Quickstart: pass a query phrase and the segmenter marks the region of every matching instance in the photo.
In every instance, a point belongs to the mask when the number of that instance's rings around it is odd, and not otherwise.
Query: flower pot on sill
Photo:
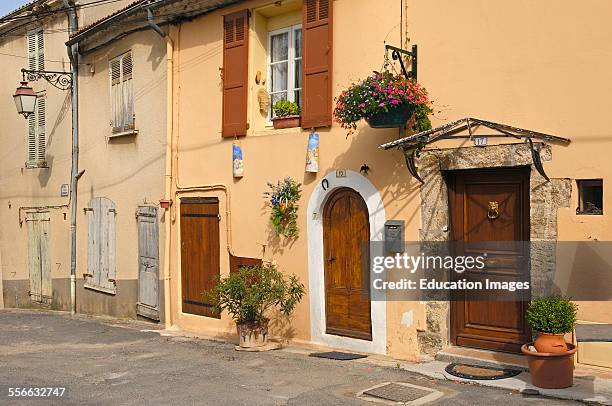
[[[413,115],[416,109],[416,106],[411,104],[410,105],[404,104],[391,108],[386,112],[380,112],[370,117],[366,118],[367,123],[373,128],[403,128]]]
[[[521,349],[522,353],[528,357],[528,362],[532,384],[537,387],[547,389],[558,389],[567,388],[573,385],[573,376],[574,362],[573,358],[577,348],[571,344],[567,344],[568,352],[549,353],[529,351],[529,347],[533,345],[532,343],[522,345]]]
[[[239,338],[239,346],[243,348],[249,348],[262,347],[267,344],[268,334],[268,322],[245,322],[243,323],[237,323],[237,330]]]
[[[300,115],[294,115],[292,116],[278,117],[272,118],[273,126],[276,129],[292,128],[300,126]]]

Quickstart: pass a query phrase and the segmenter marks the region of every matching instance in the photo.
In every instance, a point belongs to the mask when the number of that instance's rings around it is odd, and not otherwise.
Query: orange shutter
[[[333,34],[332,21],[332,8],[333,0],[304,0],[303,15],[303,60],[302,109],[301,120],[303,128],[330,126],[332,122],[332,85],[331,81],[332,63],[332,38]]]
[[[223,74],[223,113],[222,137],[246,136],[247,127],[248,67],[248,33],[249,29],[248,10],[243,10],[232,14],[224,16],[224,51]]]

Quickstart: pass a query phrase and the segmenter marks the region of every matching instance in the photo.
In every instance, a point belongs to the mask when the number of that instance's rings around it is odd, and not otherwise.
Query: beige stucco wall
[[[122,317],[135,317],[138,286],[138,232],[135,214],[138,206],[145,205],[159,206],[159,200],[164,198],[164,183],[166,132],[166,41],[151,31],[133,34],[81,58],[79,73],[79,92],[80,170],[86,170],[79,182],[77,217],[77,312],[112,315]],[[19,227],[18,214],[20,206],[60,205],[68,203],[68,198],[60,198],[60,184],[70,184],[71,156],[71,111],[69,91],[60,91],[41,81],[32,84],[35,90],[47,89],[48,169],[24,169],[27,121],[17,114],[11,97],[21,77],[18,70],[25,65],[26,38],[19,36],[3,43],[0,52],[24,55],[22,59],[1,57],[6,76],[0,91],[0,114],[3,124],[0,136],[3,154],[0,164],[0,242],[5,305],[10,306],[29,306],[28,236],[26,223]],[[110,295],[83,288],[83,274],[87,272],[88,223],[84,209],[93,197],[107,197],[116,204],[116,262],[117,294]],[[137,134],[110,140],[110,87],[108,64],[110,59],[130,49],[133,53],[133,86]],[[70,304],[69,276],[70,272],[70,209],[64,207],[50,210],[49,247],[53,281],[53,308],[67,310]],[[53,30],[67,27],[63,18],[45,28],[45,59],[65,61],[65,63],[46,62],[46,69],[70,71],[65,44],[67,35],[64,29],[56,34]],[[164,242],[164,211],[158,210],[160,252],[160,278],[163,278]],[[160,281],[159,293],[163,296],[163,281]],[[159,306],[163,314],[163,297]],[[99,19],[102,14],[94,13]]]
[[[472,0],[461,4],[447,0],[425,2],[410,0],[406,5],[408,39],[419,47],[418,80],[429,89],[436,111],[434,126],[469,115],[567,137],[573,141],[569,147],[552,146],[552,160],[544,163],[552,178],[570,178],[572,183],[571,207],[558,210],[558,235],[561,240],[610,239],[612,235],[608,213],[612,208],[606,195],[603,216],[576,216],[576,178],[604,178],[604,185],[612,172],[608,157],[612,142],[605,121],[610,84],[603,79],[612,58],[607,42],[612,30],[604,21],[612,6],[602,0],[585,7],[569,2],[495,2]],[[280,130],[262,129],[256,99],[255,73],[260,69],[265,77],[264,36],[252,30],[250,38],[249,112],[250,132],[240,141],[244,155],[245,175],[241,180],[232,179],[231,140],[221,139],[221,117],[222,15],[243,8],[257,8],[269,3],[253,1],[219,11],[181,25],[177,39],[175,91],[177,150],[175,177],[180,187],[191,187],[175,196],[172,248],[178,255],[171,261],[172,323],[186,329],[218,335],[232,334],[233,325],[225,315],[221,321],[180,313],[180,285],[179,224],[176,218],[179,196],[219,196],[222,214],[226,209],[226,193],[219,187],[212,192],[196,186],[220,184],[231,191],[231,215],[221,218],[221,274],[228,274],[226,221],[230,221],[232,233],[231,247],[236,255],[276,261],[281,269],[308,282],[308,256],[305,212],[311,194],[326,174],[333,188],[335,170],[342,169],[357,171],[365,162],[372,169],[367,178],[381,194],[387,218],[406,220],[406,240],[418,240],[421,227],[419,186],[408,174],[400,151],[380,151],[377,146],[398,136],[397,131],[372,129],[361,125],[356,134],[349,137],[337,126],[320,130],[320,172],[315,175],[303,172],[308,133],[299,129]],[[334,2],[334,48],[333,91],[335,97],[344,87],[383,65],[383,40],[398,46],[400,21],[398,1],[338,0]],[[288,247],[272,235],[262,195],[268,181],[275,181],[289,175],[304,184],[299,216],[300,237]],[[387,353],[394,357],[414,359],[418,356],[417,331],[426,329],[425,308],[421,303],[387,303]],[[292,320],[294,340],[310,341],[309,297],[304,298]],[[610,305],[584,303],[580,317],[595,321],[610,321]],[[260,28],[266,21],[256,12],[251,23]]]

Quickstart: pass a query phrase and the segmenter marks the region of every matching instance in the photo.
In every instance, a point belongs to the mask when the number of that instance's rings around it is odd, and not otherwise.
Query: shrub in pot
[[[533,384],[542,388],[564,388],[573,385],[573,356],[576,351],[575,346],[565,342],[564,335],[573,331],[576,321],[577,306],[569,300],[559,296],[553,296],[537,299],[532,301],[527,311],[527,320],[530,325],[538,334],[533,346],[529,343],[522,346],[522,352],[527,355]],[[529,348],[533,347],[534,351]]]
[[[269,310],[276,308],[284,315],[289,316],[303,297],[305,290],[304,286],[295,275],[285,276],[274,264],[263,264],[255,266],[242,267],[239,271],[221,279],[211,291],[203,293],[206,297],[218,303],[217,308],[221,310],[227,310],[236,323],[240,346],[244,348],[260,347],[267,345],[269,319],[266,315]]]
[[[275,129],[289,128],[298,127],[300,126],[300,109],[297,103],[289,101],[285,99],[281,99],[273,105],[274,116],[272,119],[273,125]]]

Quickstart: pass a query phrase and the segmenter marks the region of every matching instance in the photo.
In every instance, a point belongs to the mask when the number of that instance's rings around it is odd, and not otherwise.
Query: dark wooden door
[[[221,316],[214,308],[215,303],[204,299],[202,293],[211,289],[220,275],[219,206],[218,198],[186,198],[181,200],[180,212],[181,242],[182,311],[186,313],[218,318]]]
[[[449,177],[449,197],[451,220],[451,238],[459,243],[453,245],[456,255],[481,255],[483,251],[487,253],[486,266],[481,270],[467,271],[459,275],[453,273],[453,278],[464,278],[470,281],[480,281],[484,284],[486,279],[493,281],[528,280],[528,267],[522,266],[527,258],[527,244],[511,242],[529,240],[529,168],[500,168],[492,170],[454,171]],[[527,295],[518,295],[511,301],[487,300],[494,292],[481,293],[467,290],[453,294],[451,304],[451,338],[454,345],[500,351],[520,353],[520,346],[530,338],[530,331],[525,318]],[[498,216],[495,218],[495,202],[498,207]],[[490,242],[502,242],[493,247]],[[477,301],[475,295],[480,295]]]
[[[324,248],[326,300],[326,333],[368,340],[372,340],[371,326],[369,283],[369,220],[367,207],[361,196],[352,189],[340,188],[332,194],[325,206],[323,219],[324,237]]]

